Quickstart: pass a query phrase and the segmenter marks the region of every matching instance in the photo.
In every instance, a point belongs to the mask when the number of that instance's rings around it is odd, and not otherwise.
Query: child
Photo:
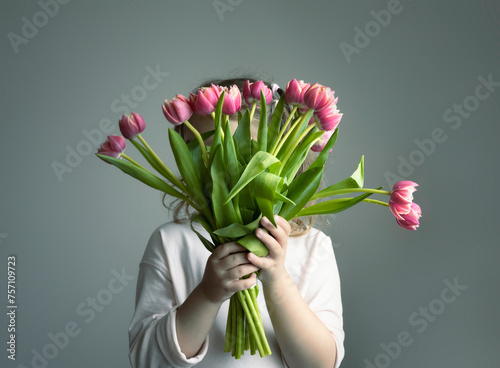
[[[260,225],[270,233],[259,230],[255,233],[271,252],[265,257],[257,257],[235,242],[219,245],[212,254],[207,251],[189,225],[189,220],[178,218],[184,203],[180,203],[175,210],[174,220],[158,227],[151,236],[140,264],[135,311],[129,328],[130,356],[132,367],[246,367],[339,367],[344,355],[344,337],[339,275],[330,237],[312,226],[312,218],[308,227],[300,218],[289,221],[277,216],[277,229],[264,216]],[[242,281],[240,277],[260,270],[258,301],[264,327],[272,354],[261,359],[258,355],[252,356],[248,351],[238,360],[223,351],[229,299],[235,292],[252,287],[256,282],[255,274]],[[193,115],[189,122],[201,132],[213,129],[213,122],[209,118]],[[235,84],[242,90],[245,79],[211,81],[201,86],[208,86],[212,83],[228,87]],[[175,128],[187,142],[194,137],[182,125]],[[193,223],[194,229],[209,240],[209,233],[198,223]],[[252,131],[254,136],[259,120],[254,118]],[[238,122],[232,119],[233,132]],[[190,215],[186,206],[186,219]]]

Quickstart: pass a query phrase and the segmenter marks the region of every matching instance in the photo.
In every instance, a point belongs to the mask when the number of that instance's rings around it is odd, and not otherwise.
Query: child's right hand
[[[230,242],[218,246],[213,252],[207,262],[203,278],[199,285],[208,300],[220,304],[231,297],[235,292],[247,289],[256,284],[256,276],[254,272],[260,270],[250,263],[247,258],[247,249],[235,242]],[[240,279],[240,277],[251,274],[249,278],[245,279]]]

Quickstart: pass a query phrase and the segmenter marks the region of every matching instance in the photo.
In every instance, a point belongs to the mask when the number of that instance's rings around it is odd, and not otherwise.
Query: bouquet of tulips
[[[111,134],[98,150],[97,156],[147,185],[188,203],[196,212],[191,218],[191,228],[210,252],[219,245],[231,241],[237,242],[258,256],[265,256],[269,251],[254,233],[264,215],[276,226],[274,215],[279,215],[289,221],[297,217],[339,213],[363,201],[389,207],[399,225],[413,231],[419,226],[420,208],[413,200],[416,183],[409,181],[397,182],[391,191],[364,188],[364,162],[362,157],[357,168],[351,176],[322,190],[318,190],[326,161],[338,136],[338,125],[342,117],[337,108],[338,99],[330,88],[317,83],[312,85],[292,79],[281,96],[269,122],[267,110],[272,100],[272,91],[261,81],[245,83],[242,95],[235,85],[229,88],[213,85],[202,88],[188,98],[178,94],[172,101],[166,100],[162,108],[166,119],[174,125],[185,124],[197,138],[187,144],[173,128],[168,129],[169,140],[182,181],[159,158],[141,135],[145,128],[145,121],[136,112],[119,120],[120,131],[137,149],[157,173],[155,174],[124,153],[125,138]],[[247,350],[265,356],[271,353],[264,331],[256,299],[259,288],[254,287],[231,296],[226,331],[225,351],[238,358]],[[216,128],[201,135],[188,121],[192,114],[212,116]],[[311,149],[320,153],[312,164],[300,175],[296,174]],[[256,108],[260,109],[257,140],[251,138],[250,127]],[[211,240],[205,238],[193,228],[193,222],[198,222],[210,235]],[[229,116],[238,113],[238,125],[233,135],[229,122]],[[389,201],[385,202],[368,198],[373,194],[389,195]],[[292,111],[282,124],[285,104],[292,106]],[[322,202],[306,206],[311,201],[325,198]],[[361,193],[353,197],[337,197],[351,193]],[[204,143],[208,137],[213,137],[211,146]],[[248,107],[242,108],[242,96]]]

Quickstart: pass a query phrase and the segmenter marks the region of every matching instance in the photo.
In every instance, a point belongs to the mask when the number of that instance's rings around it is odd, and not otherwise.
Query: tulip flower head
[[[304,95],[304,103],[308,108],[313,109],[317,111],[328,106],[332,101],[332,97],[333,95],[331,89],[328,87],[323,86],[319,83],[315,83],[307,89]]]
[[[193,107],[193,112],[199,115],[206,115],[210,114],[215,111],[216,106],[219,98],[222,91],[222,88],[213,84],[209,87],[203,87],[198,90],[196,97],[190,97],[191,105]]]
[[[266,100],[266,105],[270,104],[272,100],[272,91],[265,85],[263,81],[258,81],[251,84],[248,79],[244,84],[243,91],[243,97],[246,103],[250,106],[255,102],[260,102],[260,95],[262,91]]]
[[[162,105],[162,109],[165,117],[168,121],[174,125],[180,125],[191,117],[193,113],[190,102],[187,98],[179,94],[177,94],[175,98],[171,101],[167,100],[164,101],[164,105]]]
[[[232,115],[239,111],[241,107],[242,102],[241,95],[239,88],[235,85],[230,88],[224,87],[223,90],[225,91],[224,95],[224,99],[222,107],[222,112],[227,115]]]
[[[119,127],[122,134],[125,138],[130,139],[134,138],[136,136],[141,133],[145,130],[145,123],[143,118],[139,114],[132,112],[131,115],[123,115],[119,122]]]
[[[121,155],[125,149],[126,145],[125,139],[123,137],[116,135],[109,135],[104,143],[102,143],[97,152],[99,154],[112,157],[118,159]]]
[[[304,96],[305,92],[309,89],[310,85],[309,83],[305,83],[303,80],[297,81],[296,79],[292,79],[288,84],[286,88],[285,95],[285,100],[288,104],[293,105],[298,105],[299,108],[305,108],[306,106],[304,103]]]
[[[418,219],[421,215],[421,210],[419,206],[413,203],[413,192],[417,190],[415,187],[419,185],[411,181],[399,181],[393,187],[389,202],[389,208],[396,218],[399,225],[408,229],[415,230],[418,225]]]

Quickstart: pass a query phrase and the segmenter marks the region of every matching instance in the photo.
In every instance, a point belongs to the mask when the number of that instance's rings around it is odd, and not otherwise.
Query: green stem
[[[277,156],[285,142],[287,141],[289,136],[297,130],[302,124],[305,116],[308,115],[309,111],[308,109],[304,114],[299,116],[293,123],[291,127],[285,135],[281,141],[276,149],[272,153],[276,158]]]
[[[260,340],[261,345],[264,350],[265,355],[271,355],[271,351],[267,341],[261,320],[258,314],[257,315],[258,306],[253,304],[253,300],[252,302],[247,303],[251,315],[254,321],[258,321],[256,328],[259,334]],[[243,291],[244,295],[247,300],[251,300],[251,297],[247,289]],[[259,344],[259,339],[257,339],[257,343]],[[259,352],[260,354],[260,349]]]
[[[208,166],[208,157],[205,144],[198,130],[191,125],[187,119],[184,123],[192,132],[195,136],[199,143],[204,163],[207,168]]]
[[[228,312],[228,316],[226,326],[225,340],[224,347],[224,352],[231,352],[232,344],[232,320],[231,305],[233,302],[231,298]]]
[[[200,212],[202,212],[201,211],[198,206],[193,203],[186,195],[185,197],[185,193],[178,192],[175,188],[172,187],[178,194],[181,198],[180,199],[184,201],[194,208],[196,210]],[[126,154],[122,153],[121,156],[125,159],[126,159],[133,164],[149,172],[149,171]],[[169,185],[168,183],[165,184]]]
[[[257,315],[252,312],[249,306],[251,304],[251,299],[248,293],[248,290],[244,290],[236,293],[242,305],[244,311],[247,317],[248,324],[250,325],[251,333],[255,338],[255,343],[261,357],[265,356],[267,355],[262,344],[262,340],[259,336],[258,321]]]
[[[311,198],[311,200],[338,195],[352,193],[356,192],[371,193],[376,194],[391,195],[391,192],[382,190],[366,188],[345,188],[347,189],[342,189],[331,191],[326,191],[322,194],[318,196],[314,194]]]
[[[312,129],[316,128],[316,123],[313,123],[306,128],[295,142],[293,145],[289,146],[286,152],[284,158],[280,161],[282,162],[278,175],[280,175],[282,170],[285,166],[286,163],[302,140]]]
[[[381,205],[387,207],[389,207],[389,204],[385,202],[377,200],[366,198],[368,199],[363,199],[363,202],[371,203]]]
[[[237,304],[237,314],[236,318],[237,322],[237,326],[236,347],[236,354],[235,358],[240,359],[243,352],[244,335],[243,314],[243,309],[241,303],[237,297],[236,302],[237,300],[236,306]]]
[[[146,148],[151,154],[159,166],[164,170],[168,177],[166,178],[169,180],[186,194],[189,195],[190,191],[187,188],[180,180],[163,162],[152,149],[141,135],[142,134],[138,134],[137,136],[142,143],[143,143]]]
[[[271,152],[274,156],[274,152],[280,140],[293,117],[298,107],[297,105],[294,105],[292,112],[291,112],[282,128],[280,130],[277,138],[270,151],[268,152]]]
[[[122,157],[126,159],[132,163],[133,164],[145,170],[146,170],[143,166],[138,163],[127,155],[122,152],[121,154],[121,158]]]
[[[257,101],[254,101],[251,108],[250,117],[250,123],[252,122],[253,116],[257,105]]]

